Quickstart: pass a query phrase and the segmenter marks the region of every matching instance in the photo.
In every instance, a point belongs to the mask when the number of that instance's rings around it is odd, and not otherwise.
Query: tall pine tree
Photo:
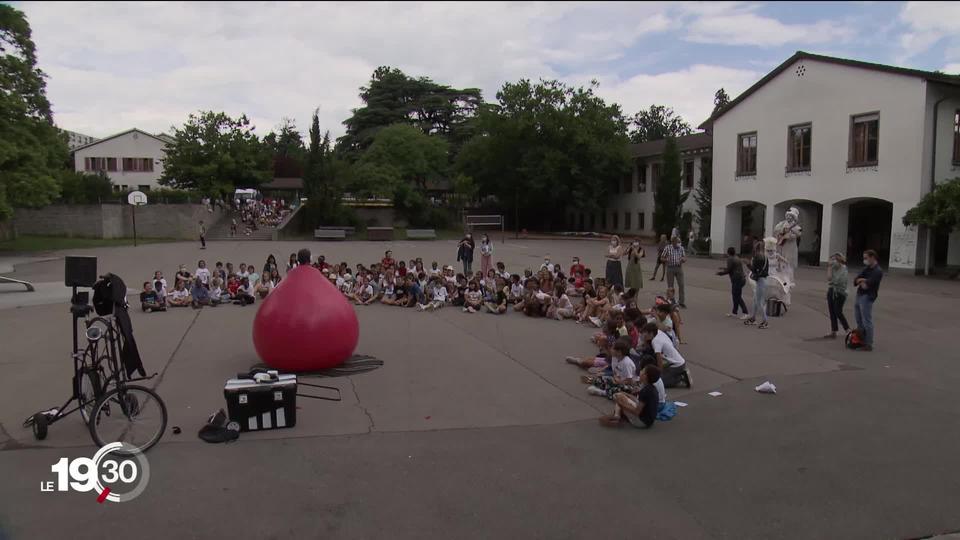
[[[676,140],[672,137],[667,137],[662,159],[661,175],[656,184],[654,194],[654,206],[653,221],[654,229],[658,235],[669,235],[674,227],[680,227],[680,216],[683,203],[686,199],[686,194],[681,195],[681,162]]]

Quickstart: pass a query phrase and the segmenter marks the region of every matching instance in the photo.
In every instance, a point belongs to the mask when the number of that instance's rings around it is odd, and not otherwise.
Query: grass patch
[[[15,240],[0,241],[0,252],[39,252],[72,249],[121,246],[133,245],[133,238],[104,239],[50,236],[19,235]],[[172,239],[138,238],[137,244],[145,244],[177,241]]]

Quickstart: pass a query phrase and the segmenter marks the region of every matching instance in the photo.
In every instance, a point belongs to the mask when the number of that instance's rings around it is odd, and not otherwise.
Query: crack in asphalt
[[[361,403],[355,384],[352,377],[349,376],[345,378],[350,382],[351,388],[355,397],[356,401],[356,406],[362,410],[367,417],[369,422],[367,433],[368,434],[372,433],[375,428],[375,423],[373,418],[371,414],[367,408]]]

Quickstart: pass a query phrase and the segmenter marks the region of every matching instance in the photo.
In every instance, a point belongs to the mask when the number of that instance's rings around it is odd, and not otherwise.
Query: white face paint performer
[[[785,219],[777,224],[774,229],[777,246],[777,251],[780,256],[779,262],[775,267],[790,287],[795,285],[794,273],[798,263],[798,243],[802,230],[799,221],[800,211],[795,207],[791,207],[786,213]],[[772,259],[771,268],[775,268]]]

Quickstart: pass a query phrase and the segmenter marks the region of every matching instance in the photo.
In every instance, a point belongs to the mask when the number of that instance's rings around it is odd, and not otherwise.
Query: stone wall
[[[105,205],[54,205],[39,209],[17,209],[13,222],[17,234],[97,238],[120,238],[133,236],[133,207],[128,205],[109,204]],[[205,221],[208,230],[226,214],[219,211],[210,214],[201,204],[151,204],[136,208],[137,237],[157,238],[195,239],[198,235],[198,224],[201,219]]]

